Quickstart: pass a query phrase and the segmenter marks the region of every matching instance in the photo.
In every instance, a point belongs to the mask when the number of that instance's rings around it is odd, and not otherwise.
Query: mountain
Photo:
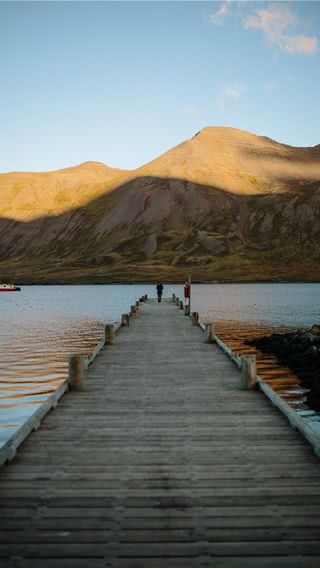
[[[156,280],[182,280],[190,272],[194,280],[320,280],[320,145],[310,148],[295,148],[237,129],[208,126],[191,138],[136,170],[113,169],[96,162],[88,162],[72,168],[42,173],[9,173],[0,175],[0,274],[2,279],[23,282],[99,282]]]

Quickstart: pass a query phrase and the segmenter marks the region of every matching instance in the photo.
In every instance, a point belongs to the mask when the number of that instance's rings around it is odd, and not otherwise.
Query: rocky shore
[[[250,345],[253,345],[262,352],[275,355],[281,365],[289,367],[297,376],[301,381],[301,385],[305,388],[310,390],[307,396],[307,403],[309,407],[320,412],[320,325],[315,325],[309,328],[299,329],[293,333],[275,334],[246,342]]]

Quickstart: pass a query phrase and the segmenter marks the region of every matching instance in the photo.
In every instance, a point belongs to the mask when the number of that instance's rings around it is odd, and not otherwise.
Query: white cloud
[[[265,91],[269,91],[270,92],[277,88],[277,83],[273,81],[271,81],[269,82],[264,83],[263,88]]]
[[[288,36],[285,41],[285,48],[288,53],[298,53],[307,55],[311,55],[315,54],[318,50],[318,42],[315,36],[294,35],[296,36]]]
[[[265,9],[256,10],[254,14],[247,17],[244,22],[245,29],[257,29],[262,31],[269,45],[276,45],[282,50],[288,53],[293,54],[314,55],[318,50],[318,42],[316,37],[292,33],[299,24],[298,20],[294,13],[286,6],[273,5]]]
[[[226,99],[232,99],[237,100],[247,91],[247,87],[245,85],[237,83],[233,83],[231,84],[227,84],[223,87],[218,95],[216,101],[219,107],[222,111],[224,108]]]
[[[227,84],[229,85],[225,85],[222,91],[222,94],[223,98],[231,98],[236,99],[240,98],[242,94],[246,92],[247,88],[243,85],[239,84]]]
[[[226,17],[230,15],[230,0],[223,0],[220,5],[219,9],[214,13],[210,15],[209,16],[208,18],[210,22],[216,25],[220,25]]]

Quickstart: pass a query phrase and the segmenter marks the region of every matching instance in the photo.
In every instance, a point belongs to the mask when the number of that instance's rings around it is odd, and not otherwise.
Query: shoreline
[[[156,279],[152,280],[131,281],[127,280],[118,280],[103,282],[81,282],[59,281],[42,282],[36,281],[15,281],[16,286],[60,286],[64,285],[68,286],[87,286],[94,285],[92,286],[121,285],[152,285],[159,281]],[[192,285],[220,285],[224,284],[229,285],[246,285],[251,284],[255,285],[264,284],[320,284],[320,280],[276,280],[256,280],[258,281],[250,280],[246,281],[240,280],[216,280],[212,281],[192,280]],[[173,281],[164,279],[158,279],[167,285],[180,285],[184,283],[184,280]]]

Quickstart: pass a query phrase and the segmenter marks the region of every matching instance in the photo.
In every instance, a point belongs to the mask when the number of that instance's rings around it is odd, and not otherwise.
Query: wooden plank
[[[144,497],[176,496],[190,491],[194,494],[201,494],[201,496],[236,496],[240,494],[244,496],[256,495],[259,491],[266,495],[286,495],[288,492],[303,496],[318,495],[319,479],[312,481],[305,479],[307,486],[302,484],[300,479],[296,481],[288,481],[275,478],[271,480],[256,479],[248,478],[227,480],[223,479],[208,481],[200,483],[193,479],[186,480],[184,484],[168,478],[165,482],[163,480],[151,481],[146,485],[146,481],[139,484],[118,480],[90,479],[90,489],[93,495],[115,496],[116,492],[120,495],[126,493],[128,497],[140,496],[143,492]],[[20,495],[25,496],[42,494],[48,483],[48,480],[35,480],[30,482],[4,481],[2,485],[3,490],[8,490],[13,497]],[[87,495],[88,479],[72,480],[72,491],[70,491],[70,480],[50,480],[54,486],[56,495],[62,495],[68,492],[68,497],[72,494]],[[252,487],[248,488],[251,483]]]
[[[15,558],[9,559],[2,563],[0,562],[0,567],[10,568],[11,567],[30,567],[34,568],[39,567],[43,569],[44,567],[49,568],[63,567],[66,568],[73,567],[71,568],[105,567],[105,556],[95,557],[79,557],[75,556],[61,559],[59,556],[52,555],[49,559],[47,556],[43,558],[39,557],[28,557],[30,558],[16,556]]]
[[[315,541],[319,539],[319,527],[302,528],[268,527],[258,528],[252,527],[246,528],[238,527],[234,529],[230,528],[224,529],[218,528],[206,530],[205,538],[208,543],[221,544],[228,543],[233,544],[241,542],[252,546],[257,542],[268,545],[269,541],[275,544],[284,542],[289,537],[295,540],[303,547],[305,541],[306,548],[311,541],[312,551],[317,551]],[[114,528],[101,528],[97,526],[92,529],[85,528],[61,529],[28,530],[0,531],[0,541],[8,545],[13,543],[18,547],[35,545],[54,544],[63,540],[63,545],[70,544],[87,544],[93,546],[97,544],[103,544],[114,541]],[[142,544],[189,544],[195,541],[194,528],[180,528],[170,527],[162,529],[129,529],[117,531],[117,539],[122,544],[135,544],[138,550]]]
[[[148,556],[129,558],[124,555],[119,555],[114,565],[117,567],[128,567],[129,562],[131,567],[162,567],[166,568],[171,567],[198,567],[205,566],[209,567],[228,568],[271,567],[286,567],[292,569],[292,567],[319,567],[320,561],[320,556],[314,555],[299,556],[289,555],[282,556],[270,555],[266,558],[265,556],[235,556],[237,557],[225,556],[221,557],[216,555],[212,556],[207,555],[200,558],[194,556],[193,558],[180,556],[172,556],[163,554],[162,556],[153,557]]]
[[[229,516],[205,517],[205,525],[208,531],[208,535],[214,535],[209,531],[213,528],[227,531],[228,535],[232,535],[233,530],[238,534],[238,529],[251,528],[258,529],[261,533],[265,528],[280,529],[292,527],[297,529],[298,533],[302,527],[303,531],[309,535],[308,528],[315,528],[319,537],[320,522],[318,516],[310,517],[306,515],[302,516],[282,517],[274,514],[268,516],[264,515],[256,516],[249,515],[245,516]],[[192,515],[188,518],[183,516],[180,511],[180,516],[172,517],[132,517],[126,519],[121,523],[121,527],[125,529],[137,530],[138,529],[144,530],[178,528],[194,528],[194,521]],[[71,519],[73,527],[78,527],[75,519]],[[59,520],[62,528],[63,520]],[[55,522],[58,519],[54,518]]]

